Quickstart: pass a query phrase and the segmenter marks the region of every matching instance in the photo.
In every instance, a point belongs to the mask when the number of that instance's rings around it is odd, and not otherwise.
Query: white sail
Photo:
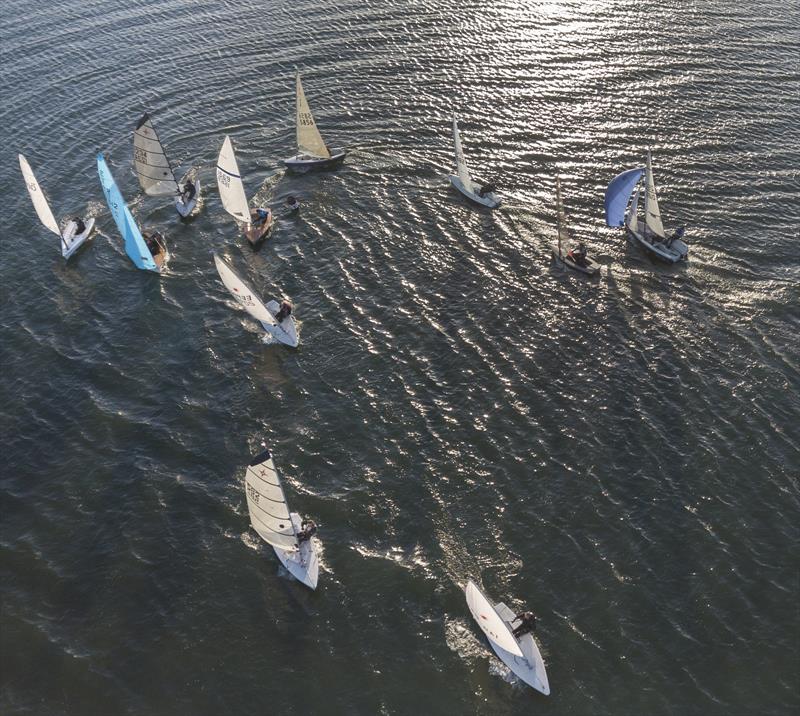
[[[252,526],[261,537],[272,546],[292,551],[299,545],[279,476],[270,453],[266,451],[257,457],[248,465],[245,477],[247,503]]]
[[[560,179],[559,177],[556,178],[557,198],[557,211],[558,229],[559,251],[561,252],[569,240],[569,236],[566,224],[566,217],[563,205],[563,200],[561,192]]]
[[[469,189],[472,183],[470,175],[465,159],[461,143],[457,120],[455,114],[453,114],[453,131],[455,151],[456,168],[458,176],[464,186]]]
[[[221,198],[225,210],[239,221],[250,224],[250,212],[240,173],[230,138],[226,136],[219,154],[217,168],[217,180]]]
[[[330,158],[330,153],[316,125],[304,93],[299,72],[296,76],[296,131],[298,152],[322,158]]]
[[[42,224],[49,230],[57,235],[61,236],[60,230],[50,207],[45,196],[34,175],[32,170],[25,157],[21,154],[18,155],[20,166],[28,191],[37,214]]]
[[[160,141],[149,116],[146,112],[137,124],[134,133],[134,166],[141,186],[145,193],[152,196],[161,195],[171,195],[179,192],[179,188],[163,146]]]
[[[503,649],[519,657],[524,656],[516,639],[508,626],[497,613],[494,607],[473,581],[469,579],[465,591],[467,603],[474,618],[489,639]]]
[[[638,222],[639,200],[640,192],[638,189],[634,195],[629,208],[628,220],[627,225],[630,231],[634,233],[638,231]]]
[[[665,237],[664,229],[661,218],[652,171],[650,151],[647,152],[646,173],[645,214],[645,223],[650,232],[661,238]]]
[[[268,325],[277,325],[274,317],[262,301],[244,281],[225,261],[215,254],[214,258],[216,267],[223,283],[237,301],[253,318]]]

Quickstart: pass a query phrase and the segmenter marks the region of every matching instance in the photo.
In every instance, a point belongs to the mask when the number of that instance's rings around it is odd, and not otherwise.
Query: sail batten
[[[245,478],[248,509],[253,527],[266,542],[281,549],[296,549],[299,544],[278,472],[270,453],[266,451],[252,460],[246,471]]]
[[[246,224],[250,223],[250,211],[238,165],[230,138],[226,136],[218,156],[217,171],[217,181],[223,206],[227,212],[237,220]]]
[[[146,194],[153,196],[174,194],[179,192],[179,186],[176,180],[164,148],[149,116],[146,112],[137,124],[134,133],[134,165],[140,185]]]
[[[29,164],[23,155],[19,153],[18,157],[20,166],[26,185],[29,194],[38,217],[43,225],[49,230],[59,236],[61,236],[61,232],[45,195],[37,181]]]
[[[454,112],[453,117],[453,130],[455,154],[456,168],[457,174],[465,188],[470,189],[472,184],[472,180],[466,163],[460,138],[459,130],[456,117]]]
[[[331,154],[318,129],[306,98],[302,85],[299,72],[296,73],[296,137],[298,152],[325,159],[331,158]]]
[[[159,271],[145,242],[140,230],[123,197],[113,177],[102,153],[98,153],[97,158],[98,173],[107,203],[117,226],[124,240],[125,249],[128,256],[138,268]]]

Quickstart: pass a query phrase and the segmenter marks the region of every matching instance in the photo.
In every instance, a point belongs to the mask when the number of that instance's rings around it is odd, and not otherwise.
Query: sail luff
[[[153,196],[175,194],[179,192],[179,187],[164,148],[149,116],[146,112],[135,126],[133,139],[134,149],[134,165],[140,185],[146,194]]]
[[[59,236],[61,236],[61,232],[44,193],[37,181],[31,168],[25,157],[21,153],[18,156],[20,166],[27,189],[38,217],[42,224],[49,230]]]
[[[247,502],[251,523],[262,539],[273,546],[283,549],[296,549],[299,544],[279,475],[268,450],[252,460],[247,468],[245,476]]]
[[[217,179],[221,200],[226,211],[241,223],[249,224],[251,219],[249,207],[242,180],[230,138],[226,135],[218,157],[217,170]]]
[[[304,92],[299,72],[296,72],[296,138],[298,152],[322,158],[330,158],[330,153],[316,125]]]
[[[645,218],[645,225],[650,232],[660,238],[665,238],[665,233],[661,218],[652,171],[650,150],[647,151],[646,171],[646,186],[644,210]]]
[[[455,154],[456,166],[457,174],[463,185],[468,189],[471,187],[472,183],[471,177],[466,163],[460,138],[459,130],[456,117],[454,112],[453,117],[453,130]]]

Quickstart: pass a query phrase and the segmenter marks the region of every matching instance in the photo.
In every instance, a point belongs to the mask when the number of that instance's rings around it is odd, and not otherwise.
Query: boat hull
[[[77,227],[74,221],[70,221],[63,233],[61,245],[62,255],[65,260],[69,259],[89,238],[93,230],[95,222],[95,218],[89,218],[85,224],[86,228],[82,234],[75,236],[74,232]]]
[[[587,257],[585,265],[580,264],[571,259],[568,255],[560,255],[557,247],[553,245],[552,250],[554,259],[560,262],[569,268],[575,271],[591,277],[599,275],[601,265]]]
[[[178,213],[182,218],[186,218],[193,212],[197,205],[200,194],[201,185],[199,179],[195,183],[195,194],[191,200],[186,204],[182,199],[183,186],[181,184],[181,194],[175,198],[175,206]]]
[[[473,202],[488,208],[494,209],[500,206],[501,200],[495,193],[490,192],[482,196],[477,192],[473,191],[470,187],[466,187],[457,175],[447,175],[451,185]]]
[[[688,246],[682,241],[677,239],[673,240],[670,247],[665,244],[660,242],[649,242],[641,232],[632,230],[628,225],[626,231],[629,237],[647,253],[651,257],[666,264],[675,264],[688,259]]]
[[[339,166],[345,159],[347,152],[341,148],[336,148],[331,151],[331,156],[328,158],[313,157],[308,155],[299,154],[282,161],[287,169],[295,173],[305,173],[309,172],[330,170]]]
[[[272,546],[281,563],[293,577],[312,590],[316,589],[318,581],[319,563],[316,538],[313,537],[309,540],[303,541],[298,548],[289,550]],[[301,529],[301,519],[297,513],[289,513],[296,533],[300,533]]]
[[[270,234],[274,225],[274,216],[270,209],[265,209],[270,213],[267,219],[262,225],[256,226],[250,224],[245,227],[243,233],[248,242],[254,249],[260,246]],[[256,209],[252,209],[250,214],[255,216]],[[263,210],[265,207],[258,207]]]
[[[490,639],[490,644],[497,655],[508,668],[525,683],[544,695],[550,695],[550,690],[543,660],[535,640],[531,634],[525,634],[516,640],[523,654],[523,658],[509,652]],[[501,602],[494,605],[495,611],[512,629],[515,618],[514,612]]]

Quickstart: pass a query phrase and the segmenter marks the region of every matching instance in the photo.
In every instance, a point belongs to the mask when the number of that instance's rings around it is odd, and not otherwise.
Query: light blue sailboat
[[[98,174],[110,210],[118,228],[124,239],[126,253],[135,265],[140,269],[160,272],[167,255],[166,247],[160,235],[155,232],[143,236],[124,199],[110,171],[103,154],[99,152],[97,159]],[[148,240],[156,251],[155,255],[148,246]]]

